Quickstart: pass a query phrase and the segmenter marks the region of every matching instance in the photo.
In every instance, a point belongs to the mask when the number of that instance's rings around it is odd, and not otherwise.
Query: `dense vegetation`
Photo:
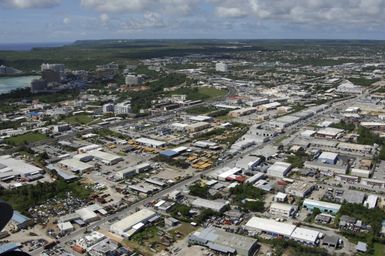
[[[380,232],[382,227],[382,222],[385,218],[385,211],[379,208],[375,208],[369,209],[364,206],[360,204],[354,204],[346,203],[342,205],[342,206],[336,217],[336,222],[337,224],[341,215],[346,215],[362,220],[364,224],[369,224],[373,229],[367,233],[360,233],[354,232],[354,233],[347,231],[342,232],[345,236],[355,242],[360,241],[365,241],[368,245],[368,255],[372,255],[376,250],[376,242],[384,244],[385,240],[379,237]]]
[[[198,107],[193,107],[186,110],[187,113],[192,114],[196,114],[196,115],[209,113],[216,110],[216,108],[212,106],[196,106]]]
[[[35,185],[26,185],[16,188],[8,190],[4,190],[0,191],[0,198],[11,204],[14,209],[18,210],[23,213],[27,213],[29,208],[43,203],[48,199],[55,198],[62,198],[66,197],[67,193],[72,193],[76,197],[83,199],[85,199],[91,194],[91,190],[87,188],[79,182],[74,182],[68,183],[63,180],[59,179],[51,183],[45,182],[39,182]]]
[[[37,100],[44,103],[55,103],[67,100],[72,100],[76,99],[79,95],[80,91],[76,90],[69,90],[63,91],[56,93],[44,93],[32,94],[29,88],[19,88],[5,94],[0,94],[0,108],[5,108],[5,104],[6,105],[10,104],[8,102],[19,100],[25,100],[29,101],[33,100]]]
[[[285,161],[291,164],[293,168],[303,168],[304,166],[304,162],[306,161],[307,157],[307,155],[305,154],[292,154],[294,155],[289,155]]]
[[[348,132],[352,132],[355,128],[355,124],[348,122],[344,122],[346,121],[342,120],[338,123],[336,123],[329,126],[331,127],[341,129],[342,129]]]
[[[374,235],[378,235],[381,230],[381,224],[384,219],[385,221],[385,213],[382,209],[378,208],[369,209],[364,206],[360,204],[355,204],[345,203],[347,204],[343,204],[338,214],[338,216],[344,215],[348,215],[362,220],[363,222],[371,225],[373,230]]]
[[[357,140],[357,143],[367,145],[372,145],[375,143],[381,145],[384,143],[384,140],[374,133],[369,129],[364,127],[359,127],[357,131],[359,136]]]
[[[191,165],[185,161],[184,160],[171,158],[165,157],[159,155],[153,158],[154,162],[155,161],[163,162],[169,164],[169,165],[178,167],[184,169],[186,169]]]
[[[250,184],[242,184],[230,189],[230,192],[233,198],[233,202],[241,208],[245,210],[247,210],[257,212],[262,212],[264,209],[264,192]]]
[[[204,221],[213,216],[220,216],[223,214],[214,211],[210,209],[202,209],[199,213],[199,214],[192,218],[192,216],[190,213],[191,207],[187,205],[183,204],[177,204],[175,205],[174,205],[170,213],[172,217],[173,217],[182,221],[189,222],[193,221],[199,224],[203,223]]]
[[[10,137],[5,139],[5,142],[8,144],[18,146],[23,144],[27,144],[44,140],[48,138],[48,136],[47,135],[35,132],[30,132],[24,134]]]
[[[164,93],[164,88],[176,86],[181,84],[186,81],[186,76],[181,74],[171,73],[157,80],[150,82],[148,90],[136,92],[132,92],[122,95],[121,98],[122,99],[129,97],[131,97],[131,102],[133,111],[137,113],[142,109],[146,109],[152,107],[152,101],[157,99],[161,95]]]
[[[360,78],[349,78],[348,80],[354,84],[362,86],[369,86],[378,81],[380,80],[378,79],[369,79],[362,77],[358,77]]]
[[[278,255],[279,256],[283,255],[296,256],[298,255],[303,256],[327,256],[329,255],[326,249],[322,248],[312,247],[305,246],[299,243],[292,240],[276,239],[267,239],[259,238],[260,241],[264,243],[269,244],[274,248],[274,255]]]
[[[190,195],[196,196],[198,197],[207,199],[210,198],[210,194],[208,193],[209,189],[210,188],[206,185],[203,185],[198,182],[196,183],[195,183],[189,187]]]

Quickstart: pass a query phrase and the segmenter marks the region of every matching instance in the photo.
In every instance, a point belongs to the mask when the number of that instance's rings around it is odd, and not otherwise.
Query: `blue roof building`
[[[13,215],[11,219],[12,222],[16,225],[18,229],[22,229],[26,228],[31,225],[33,223],[31,219],[23,215],[19,212],[18,211],[14,211]]]
[[[160,151],[160,156],[168,158],[170,158],[174,157],[178,155],[178,152],[171,150],[166,150],[161,152]]]
[[[21,244],[15,243],[8,243],[0,245],[0,255],[7,252],[14,251],[17,249],[19,249],[21,246]]]

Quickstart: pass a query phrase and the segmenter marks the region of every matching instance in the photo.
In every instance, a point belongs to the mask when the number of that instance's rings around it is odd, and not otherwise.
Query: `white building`
[[[65,70],[65,65],[63,64],[55,64],[43,63],[41,66],[41,71],[50,70],[54,71],[58,73],[63,74]]]
[[[111,225],[110,230],[112,232],[124,237],[128,238],[145,226],[150,220],[151,219],[157,216],[158,215],[154,212],[148,209],[145,208],[141,210],[132,214],[117,222]]]
[[[131,101],[129,100],[130,101],[126,101],[116,104],[114,111],[115,114],[123,114],[121,115],[130,114],[132,112],[131,105]]]
[[[270,207],[270,211],[269,209],[270,214],[277,216],[280,216],[288,218],[296,211],[296,207],[292,205],[283,203],[273,202]]]
[[[295,225],[286,223],[279,222],[274,220],[256,217],[252,217],[245,225],[246,230],[248,230],[250,234],[254,235],[255,234],[265,233],[273,237],[277,237],[290,239],[309,245],[316,245],[319,243],[319,239],[322,234],[318,231],[314,230],[305,228],[297,227]]]
[[[87,172],[92,171],[92,170],[94,166],[91,165],[83,162],[75,158],[71,158],[69,159],[65,159],[59,162],[58,163],[59,166],[65,169],[67,169],[73,172],[81,174]]]
[[[345,80],[337,87],[336,91],[337,93],[348,94],[362,94],[364,90],[363,89],[361,86],[354,85],[353,83],[347,80]]]
[[[42,174],[43,170],[40,168],[35,166],[28,163],[23,160],[21,160],[13,158],[9,155],[2,155],[4,156],[0,156],[0,179],[4,181],[5,180],[13,179],[19,177],[26,177],[28,176]]]
[[[271,166],[267,169],[267,175],[270,176],[278,178],[282,178],[286,176],[288,174],[292,167],[290,163],[283,162],[277,161]]]
[[[222,62],[218,62],[215,67],[216,69],[216,71],[221,72],[227,72],[228,70],[228,65],[226,63]]]
[[[320,232],[318,231],[305,228],[297,227],[292,233],[290,238],[298,242],[314,246],[314,245],[318,245],[320,236],[321,236]]]
[[[148,171],[152,169],[152,167],[150,163],[142,163],[135,166],[129,167],[117,172],[115,176],[118,179],[125,179],[146,171]]]
[[[213,178],[224,181],[233,176],[237,174],[238,174],[242,173],[242,169],[237,167],[232,168],[226,167],[217,170],[212,174],[211,174]]]
[[[116,164],[121,161],[123,161],[123,158],[118,155],[105,152],[98,150],[93,150],[88,152],[89,155],[93,156],[96,160],[100,161],[106,165],[112,165]]]
[[[372,194],[368,196],[366,201],[364,202],[364,206],[370,209],[375,208],[377,205],[378,200],[378,196]]]
[[[114,104],[112,103],[107,103],[103,105],[102,109],[103,113],[114,113]]]
[[[140,85],[144,83],[144,80],[142,76],[138,75],[128,74],[130,75],[126,75],[125,80],[125,84],[128,85]]]
[[[68,233],[74,230],[74,229],[73,225],[69,222],[65,222],[63,223],[59,223],[57,224],[58,228],[61,233]]]
[[[368,170],[353,168],[351,171],[351,175],[359,177],[368,178],[370,177],[371,171],[372,170]]]
[[[157,148],[162,147],[166,145],[166,142],[152,139],[148,138],[141,137],[141,138],[136,139],[135,141],[143,145],[150,147]]]
[[[229,203],[228,201],[218,200],[210,200],[199,198],[198,198],[192,202],[192,206],[198,208],[203,208],[210,209],[217,212],[221,212],[228,207]]]
[[[275,221],[275,220],[263,218],[256,217],[252,217],[245,225],[245,228],[252,234],[266,233],[271,235],[274,236],[279,236],[287,238],[290,238],[291,235],[294,231],[296,227],[295,225]]]
[[[298,197],[303,198],[308,195],[314,190],[315,186],[314,184],[301,181],[295,181],[295,182],[289,185],[285,188],[285,192],[288,194]]]

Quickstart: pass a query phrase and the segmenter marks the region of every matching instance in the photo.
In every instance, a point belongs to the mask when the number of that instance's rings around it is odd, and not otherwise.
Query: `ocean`
[[[5,51],[9,50],[14,51],[29,51],[34,48],[43,48],[58,47],[69,44],[71,43],[67,42],[47,42],[45,43],[0,43],[0,51]]]
[[[12,90],[19,88],[24,88],[30,86],[32,80],[40,78],[39,76],[20,76],[16,77],[0,77],[0,94],[7,93],[11,91]]]

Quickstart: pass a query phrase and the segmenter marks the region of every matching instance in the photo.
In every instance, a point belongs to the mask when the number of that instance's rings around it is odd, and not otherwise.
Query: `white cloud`
[[[81,5],[88,8],[92,8],[102,12],[111,12],[138,11],[142,11],[147,5],[151,4],[151,0],[108,0],[110,1],[102,0],[80,0]]]
[[[216,8],[216,15],[222,17],[237,18],[241,17],[245,17],[247,14],[246,12],[236,7],[224,7],[220,6]]]
[[[69,17],[65,17],[64,19],[63,17],[63,24],[67,25],[67,24],[71,23],[71,19]]]
[[[109,21],[109,17],[108,14],[104,13],[103,13],[101,14],[100,14],[99,18],[101,22],[103,25],[107,25],[108,21]]]
[[[279,20],[294,22],[318,24],[323,23],[328,23],[332,24],[337,21],[336,25],[350,24],[369,23],[375,20],[385,20],[382,14],[385,10],[385,0],[300,0],[282,0],[278,1],[262,0],[249,0],[249,7],[251,7],[252,13],[259,19]]]
[[[133,12],[155,12],[185,14],[191,11],[194,5],[200,1],[198,0],[107,0],[80,0],[81,5],[87,8],[95,9],[101,12],[105,13],[118,12],[116,13]]]
[[[4,7],[13,8],[19,8],[23,9],[32,8],[49,8],[54,7],[60,4],[62,0],[0,0],[0,6]]]
[[[151,28],[161,28],[166,27],[167,23],[161,18],[160,14],[152,12],[148,12],[144,13],[143,18],[131,18],[124,22],[123,23],[122,29],[126,31],[136,31]]]

